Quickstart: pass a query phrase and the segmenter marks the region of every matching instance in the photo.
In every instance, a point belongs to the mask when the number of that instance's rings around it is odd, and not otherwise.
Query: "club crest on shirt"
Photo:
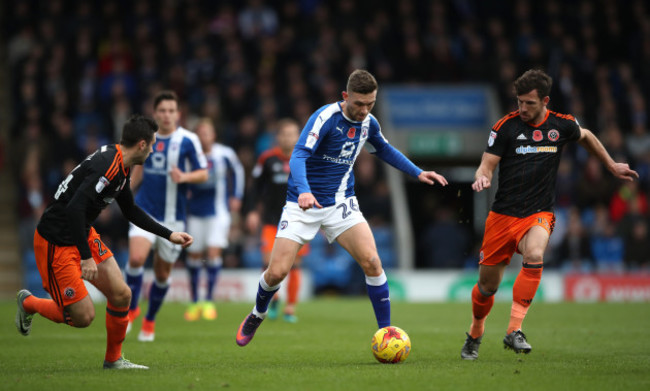
[[[361,137],[363,138],[367,138],[368,134],[368,128],[369,127],[365,126],[361,128]]]
[[[497,133],[495,131],[491,131],[490,134],[488,141],[488,146],[492,147],[494,144],[495,140],[497,136]]]
[[[95,187],[95,189],[97,193],[101,193],[105,187],[109,185],[110,183],[110,181],[106,178],[103,176],[101,177],[100,177]]]
[[[66,287],[64,291],[64,295],[68,298],[74,298],[76,294],[75,290],[71,287]]]
[[[347,137],[351,139],[353,139],[354,138],[356,133],[356,129],[353,127],[352,127],[348,130]]]
[[[543,139],[543,135],[541,131],[539,130],[535,130],[533,133],[532,137],[534,141],[541,141]]]
[[[549,130],[547,135],[548,139],[554,142],[558,140],[559,138],[559,131],[555,129],[550,129],[552,130]]]

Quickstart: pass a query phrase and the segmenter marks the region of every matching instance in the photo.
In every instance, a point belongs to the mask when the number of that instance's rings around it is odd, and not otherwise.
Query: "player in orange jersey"
[[[59,186],[53,201],[43,213],[34,235],[34,248],[38,267],[45,289],[54,300],[37,298],[24,288],[17,293],[17,304],[16,325],[20,333],[26,336],[30,333],[33,316],[36,312],[57,323],[64,323],[81,328],[89,326],[95,317],[94,306],[82,279],[91,283],[107,297],[106,317],[107,345],[103,368],[108,369],[149,369],[145,366],[135,364],[123,358],[121,348],[126,332],[131,292],[110,249],[107,248],[91,224],[103,209],[116,199],[126,218],[141,228],[185,247],[189,246],[194,239],[185,232],[173,232],[153,220],[135,204],[130,188],[131,167],[143,164],[151,152],[158,126],[152,119],[137,115],[131,117],[124,126],[120,144],[104,145],[78,165]]]
[[[252,232],[257,232],[261,223],[262,227],[261,238],[261,250],[265,267],[268,266],[279,223],[286,197],[288,179],[290,170],[289,163],[292,151],[300,135],[300,127],[295,120],[286,118],[278,121],[278,128],[276,138],[277,145],[263,153],[260,157],[253,171],[254,183],[249,197],[250,211],[247,217],[248,229]],[[302,258],[309,253],[309,245],[305,244],[298,252],[296,260],[289,273],[287,287],[287,301],[283,311],[283,320],[294,324],[298,319],[295,314],[297,301],[301,283],[301,268]],[[277,293],[269,307],[269,320],[277,317],[278,297]]]
[[[555,221],[553,210],[556,178],[563,145],[576,140],[590,153],[598,158],[614,176],[620,179],[631,181],[638,177],[637,173],[629,168],[628,164],[615,162],[592,132],[581,127],[573,116],[555,113],[547,109],[552,82],[552,78],[540,70],[529,70],[514,82],[519,110],[507,115],[495,124],[490,133],[487,147],[471,188],[478,192],[490,187],[494,171],[499,166],[498,188],[494,202],[485,224],[485,234],[480,252],[479,279],[472,292],[472,304],[473,320],[461,353],[462,359],[473,360],[478,359],[478,351],[484,331],[484,322],[494,302],[494,297],[510,259],[515,252],[522,254],[523,264],[513,286],[513,299],[510,321],[504,340],[504,346],[517,352],[529,353],[532,349],[521,329],[522,323],[540,283],[543,266],[543,258]]]

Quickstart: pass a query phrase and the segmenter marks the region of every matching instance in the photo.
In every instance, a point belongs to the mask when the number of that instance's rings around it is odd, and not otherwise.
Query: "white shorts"
[[[280,237],[290,239],[299,243],[304,244],[312,240],[320,229],[322,228],[329,242],[333,243],[338,236],[350,228],[360,223],[367,222],[359,209],[356,197],[349,197],[338,204],[320,209],[314,208],[304,211],[300,208],[296,202],[287,202],[284,207],[283,211],[278,227],[278,232],[276,237]]]
[[[149,232],[138,227],[132,223],[130,223],[129,238],[134,237],[145,237],[152,245],[152,249],[157,252],[162,260],[169,263],[174,263],[178,258],[182,250],[181,246],[173,243],[166,239]],[[185,230],[185,225],[183,221],[173,221],[171,222],[160,223],[174,232],[181,232]]]
[[[218,216],[203,217],[193,216],[188,216],[187,223],[187,232],[193,237],[194,241],[188,251],[192,253],[201,253],[209,247],[214,247],[223,249],[228,247],[228,239],[231,223],[231,219],[229,215],[222,214]]]

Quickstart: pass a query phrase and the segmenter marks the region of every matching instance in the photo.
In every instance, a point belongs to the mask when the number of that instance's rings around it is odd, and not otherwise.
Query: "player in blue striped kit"
[[[178,98],[173,91],[163,91],[154,98],[154,118],[159,126],[157,140],[153,147],[153,152],[146,161],[142,169],[132,173],[132,187],[139,187],[135,200],[136,204],[160,223],[174,230],[184,230],[187,199],[187,184],[204,182],[208,179],[207,162],[196,134],[177,125],[179,117]],[[155,318],[169,288],[171,270],[181,251],[180,246],[170,244],[131,224],[129,232],[129,260],[126,270],[126,281],[132,291],[132,298],[129,313],[129,331],[133,320],[141,313],[138,305],[143,279],[144,265],[151,249],[154,250],[153,264],[154,278],[149,294],[149,306],[138,337],[139,341],[154,341]]]
[[[330,243],[336,240],[359,263],[365,274],[368,293],[379,328],[391,325],[388,283],[378,255],[373,235],[359,208],[354,192],[353,165],[364,144],[370,151],[389,164],[427,184],[439,183],[444,186],[448,183],[444,177],[432,171],[422,171],[400,152],[389,144],[382,134],[377,120],[370,112],[375,104],[378,86],[374,77],[366,70],[355,70],[349,77],[342,101],[323,106],[312,115],[304,128],[292,154],[286,204],[280,222],[269,265],[260,278],[255,306],[239,327],[236,337],[237,344],[241,346],[247,345],[266,316],[270,301],[289,271],[301,246],[313,239],[319,229],[323,230]]]
[[[185,320],[195,321],[202,315],[204,319],[213,320],[217,317],[216,308],[212,302],[213,292],[217,281],[218,273],[222,265],[222,250],[228,246],[228,238],[231,222],[231,213],[240,211],[244,188],[244,170],[234,150],[227,146],[216,142],[216,134],[212,120],[205,118],[198,123],[196,131],[207,159],[209,178],[205,183],[190,185],[190,195],[188,209],[187,229],[197,235],[193,245],[189,250],[186,265],[189,272],[192,303],[185,312]],[[200,271],[205,260],[207,275],[207,284],[206,301],[199,302],[198,284]]]

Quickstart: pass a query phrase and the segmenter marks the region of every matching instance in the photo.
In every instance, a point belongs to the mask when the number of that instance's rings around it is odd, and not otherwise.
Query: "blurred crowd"
[[[217,124],[219,141],[235,149],[249,177],[259,153],[272,146],[276,120],[291,116],[304,125],[309,115],[321,105],[338,100],[350,70],[366,68],[382,83],[488,84],[494,87],[504,114],[517,107],[511,83],[524,70],[541,66],[555,79],[550,106],[555,111],[574,114],[582,126],[594,131],[617,161],[626,161],[641,174],[641,181],[623,184],[613,179],[601,164],[575,144],[565,151],[558,177],[558,221],[547,258],[548,265],[576,271],[650,269],[648,193],[650,189],[650,141],[648,114],[650,107],[650,7],[645,1],[587,0],[510,1],[444,0],[272,0],[220,1],[198,0],[108,0],[102,1],[26,0],[3,3],[2,26],[9,68],[12,122],[7,153],[17,182],[23,249],[30,249],[34,225],[62,179],[87,155],[101,145],[118,141],[122,125],[131,113],[152,114],[152,96],[162,89],[172,89],[181,97],[182,126],[192,129],[200,117],[209,117]],[[390,227],[390,199],[380,163],[363,155],[357,165],[357,188],[363,212],[374,227]],[[455,250],[416,261],[420,267],[463,267],[476,262],[477,237],[461,229]],[[125,257],[127,224],[113,207],[108,209],[96,224],[115,253]],[[244,253],[255,246],[257,234],[245,231],[236,217],[226,266],[243,266]],[[417,239],[435,238],[440,226],[457,220],[457,211],[446,211],[431,210],[430,225]]]

